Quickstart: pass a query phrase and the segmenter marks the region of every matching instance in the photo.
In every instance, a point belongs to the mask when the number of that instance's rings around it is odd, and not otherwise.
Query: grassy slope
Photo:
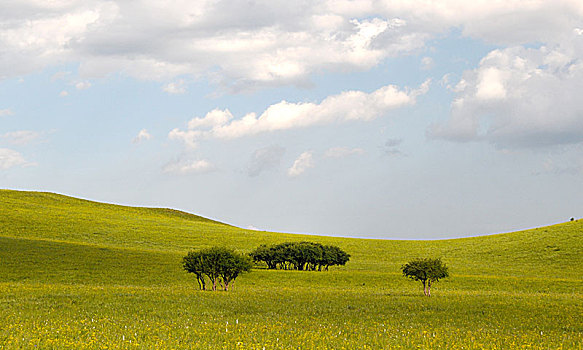
[[[54,194],[0,190],[0,296],[0,302],[8,311],[0,317],[0,345],[33,345],[63,347],[63,341],[71,341],[72,347],[91,347],[96,345],[125,346],[120,325],[135,327],[134,344],[185,347],[173,339],[178,335],[202,344],[206,341],[231,349],[239,338],[247,347],[262,347],[275,336],[282,342],[271,347],[317,347],[321,344],[364,347],[413,348],[420,345],[434,347],[453,342],[466,345],[481,341],[494,346],[533,342],[552,348],[563,343],[581,347],[583,327],[577,318],[583,311],[581,290],[583,286],[583,222],[579,221],[521,232],[453,240],[429,241],[369,240],[284,234],[244,230],[193,215],[166,209],[135,208],[97,203]],[[310,273],[257,270],[240,278],[237,289],[230,294],[192,293],[193,279],[180,270],[180,259],[188,249],[220,244],[247,252],[262,243],[275,243],[290,240],[307,240],[336,244],[353,256],[348,266],[326,273]],[[419,286],[399,276],[399,266],[410,258],[419,256],[442,256],[450,267],[452,278],[439,283],[437,297],[429,301],[418,298]],[[107,315],[93,332],[78,337],[84,323],[98,315]],[[234,318],[242,320],[234,333],[218,332],[220,325]],[[167,330],[154,339],[140,332],[140,324]],[[197,336],[185,331],[188,324],[207,330]],[[52,335],[43,333],[58,329],[65,335],[51,343]],[[399,337],[379,335],[381,325]],[[441,343],[420,330],[441,334]],[[458,333],[476,331],[474,339],[461,337]],[[343,339],[337,335],[351,330],[360,330]],[[323,321],[332,326],[324,332],[318,329]],[[20,323],[20,334],[12,327]],[[415,334],[404,336],[404,329]],[[89,334],[97,338],[93,344]]]
[[[461,274],[525,276],[576,279],[583,279],[583,270],[579,265],[583,248],[583,220],[519,232],[461,239],[432,241],[377,240],[298,235],[245,230],[189,214],[169,209],[139,208],[97,203],[49,193],[27,192],[0,190],[0,236],[93,245],[112,248],[129,248],[144,251],[163,251],[183,254],[190,249],[220,244],[248,252],[260,244],[296,240],[308,240],[340,245],[353,256],[350,265],[351,269],[398,271],[398,267],[409,258],[428,255],[444,257],[454,271]]]

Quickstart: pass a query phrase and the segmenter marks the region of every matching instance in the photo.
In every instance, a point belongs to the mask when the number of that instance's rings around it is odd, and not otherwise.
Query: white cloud
[[[172,162],[166,165],[163,170],[167,173],[182,174],[196,174],[207,173],[215,170],[216,168],[213,164],[206,160],[177,160],[179,161]]]
[[[359,91],[348,91],[325,98],[320,104],[307,102],[301,103],[292,103],[285,101],[269,106],[259,117],[254,113],[250,113],[239,119],[234,120],[232,114],[227,110],[214,110],[208,113],[205,117],[192,119],[188,124],[188,130],[173,129],[169,134],[170,139],[180,140],[190,147],[196,147],[198,141],[203,138],[216,138],[229,139],[262,133],[293,129],[351,121],[370,121],[382,116],[392,109],[414,104],[418,96],[426,93],[429,87],[429,80],[416,89],[407,89],[401,90],[393,85],[388,85],[370,93]]]
[[[356,148],[338,147],[334,147],[327,150],[324,155],[325,157],[334,158],[342,158],[353,155],[361,155],[365,153],[365,151],[361,148]]]
[[[185,145],[190,148],[197,148],[198,142],[202,137],[204,135],[202,131],[196,130],[191,130],[183,131],[177,128],[175,128],[169,132],[168,137],[171,140],[176,140],[184,142]]]
[[[357,19],[352,15],[337,15],[323,4],[314,3],[303,6],[276,1],[250,5],[245,1],[218,2],[214,1],[202,1],[192,2],[177,0],[161,5],[157,2],[146,0],[132,2],[114,1],[73,1],[61,6],[47,6],[41,3],[13,5],[0,16],[0,24],[4,29],[0,36],[0,45],[6,49],[0,67],[16,67],[11,70],[0,70],[0,77],[26,73],[41,68],[63,62],[80,62],[82,75],[95,77],[116,71],[141,79],[156,80],[170,80],[185,73],[197,77],[205,75],[226,86],[237,89],[260,85],[296,83],[306,80],[311,72],[335,65],[342,69],[349,67],[359,69],[370,67],[389,55],[411,50],[411,45],[374,45],[380,35],[397,28],[399,20],[382,18],[373,14],[365,15],[366,19]],[[169,83],[164,90],[170,93],[181,93],[185,88],[178,83]],[[209,69],[217,74],[208,74]],[[404,35],[394,33],[397,38]]]
[[[4,48],[0,61],[0,79],[25,74],[45,67],[70,63],[79,64],[79,71],[84,78],[101,77],[111,73],[119,73],[140,79],[163,81],[169,93],[181,93],[185,88],[179,81],[173,82],[179,76],[209,79],[232,91],[282,84],[304,84],[314,72],[364,70],[379,64],[386,58],[414,53],[425,47],[427,41],[454,28],[459,28],[464,35],[499,45],[515,46],[530,43],[554,44],[573,34],[581,36],[583,25],[583,4],[577,0],[535,1],[511,0],[500,2],[481,0],[410,1],[406,0],[384,1],[364,0],[356,2],[345,0],[325,0],[297,3],[278,0],[250,3],[244,0],[223,1],[205,0],[196,1],[176,0],[161,3],[149,0],[124,1],[71,0],[67,1],[20,1],[2,5],[0,13],[0,47]]]
[[[455,89],[457,94],[451,106],[451,114],[449,120],[443,123],[434,125],[428,130],[428,136],[458,141],[484,141],[489,142],[501,148],[514,147],[536,147],[583,142],[583,102],[579,92],[583,90],[583,42],[578,38],[572,38],[570,42],[552,47],[543,46],[539,48],[514,47],[492,51],[481,61],[478,68],[465,72]]]
[[[225,110],[215,109],[210,112],[206,114],[205,118],[194,118],[188,122],[188,128],[192,130],[192,129],[203,128],[211,128],[218,125],[224,125],[228,123],[234,117],[228,109]]]
[[[27,130],[22,130],[20,131],[9,132],[2,135],[2,138],[11,144],[18,145],[26,145],[38,139],[41,135],[39,132]]]
[[[210,78],[228,88],[236,90],[276,84],[302,84],[314,72],[325,70],[363,70],[378,65],[384,58],[407,54],[424,47],[426,41],[451,28],[461,28],[465,35],[499,44],[516,45],[533,42],[553,42],[567,32],[580,32],[583,6],[578,0],[536,1],[509,0],[504,2],[448,0],[442,1],[374,1],[322,0],[299,4],[281,1],[251,3],[241,0],[224,2],[207,0],[195,1],[175,0],[163,3],[148,0],[126,1],[71,0],[66,2],[19,2],[3,6],[0,16],[0,45],[3,49],[0,65],[0,77],[17,76],[52,65],[75,62],[80,64],[80,72],[87,77],[95,77],[117,72],[141,79],[171,81],[181,75]],[[171,82],[165,87],[170,91],[180,92],[184,88]]]
[[[28,162],[27,162],[19,152],[9,149],[4,148],[0,148],[0,170],[6,170],[13,167],[18,166],[23,166],[21,167],[29,166],[33,166],[37,164]]]
[[[0,59],[0,71],[0,77],[16,76],[52,65],[81,59],[75,49],[76,43],[86,35],[89,26],[103,20],[103,16],[108,10],[110,3],[100,3],[96,2],[86,3],[82,1],[73,1],[68,4],[59,6],[48,6],[42,2],[21,2],[2,7],[0,18],[0,45],[3,49],[3,54]]]
[[[144,141],[150,140],[152,137],[148,132],[146,129],[141,129],[138,134],[132,141],[132,143],[136,144],[141,142]]]
[[[75,88],[79,90],[83,90],[88,89],[93,85],[88,81],[81,81],[83,82],[78,82],[75,84]]]
[[[163,91],[167,92],[169,94],[182,94],[186,93],[187,89],[186,88],[186,84],[184,80],[180,79],[180,80],[166,84],[163,88]]]
[[[13,112],[9,109],[0,109],[0,117],[13,115]]]
[[[288,175],[291,177],[296,177],[304,173],[307,169],[315,167],[315,164],[313,158],[313,151],[306,151],[301,154],[294,162],[291,168],[288,169]]]
[[[478,99],[483,100],[498,99],[502,99],[506,97],[505,81],[507,80],[504,73],[499,69],[491,67],[480,71],[479,73],[475,96]]]
[[[59,94],[60,97],[66,97],[70,94],[65,90],[62,90]]]

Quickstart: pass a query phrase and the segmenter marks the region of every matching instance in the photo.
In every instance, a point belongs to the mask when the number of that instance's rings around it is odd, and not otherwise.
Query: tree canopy
[[[241,273],[250,271],[252,265],[252,261],[248,256],[237,253],[233,250],[222,247],[214,247],[195,251],[190,251],[183,259],[183,267],[187,272],[195,274],[201,290],[206,290],[206,278],[209,279],[212,285],[212,290],[217,290],[217,282],[227,291],[230,285]]]
[[[449,276],[448,267],[442,262],[440,258],[435,259],[429,258],[425,258],[423,259],[417,259],[410,261],[402,266],[401,268],[403,275],[416,281],[422,281],[425,296],[431,296],[431,284]]]
[[[249,254],[252,259],[256,262],[263,262],[267,265],[268,269],[287,269],[321,271],[322,269],[327,270],[330,266],[339,265],[345,265],[351,256],[338,247],[334,246],[310,242],[287,242],[269,246],[263,244]]]

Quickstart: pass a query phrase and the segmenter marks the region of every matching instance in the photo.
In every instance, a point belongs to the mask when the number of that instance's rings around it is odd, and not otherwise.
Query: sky
[[[526,1],[404,0],[381,1],[178,0],[21,0],[0,2],[0,188],[55,192],[110,203],[180,209],[241,227],[260,230],[388,239],[435,239],[481,235],[547,225],[583,216],[583,4],[580,0]]]

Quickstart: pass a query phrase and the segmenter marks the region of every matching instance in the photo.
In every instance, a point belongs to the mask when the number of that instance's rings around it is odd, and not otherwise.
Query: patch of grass
[[[241,349],[501,349],[518,348],[543,349],[583,349],[583,268],[583,226],[581,220],[544,228],[500,235],[441,241],[400,241],[354,239],[248,231],[175,210],[124,207],[81,200],[54,194],[0,190],[0,349],[27,348],[60,349],[146,348]],[[347,265],[322,272],[255,270],[238,278],[231,292],[200,292],[194,278],[181,269],[181,259],[189,249],[221,245],[247,252],[260,245],[302,240],[337,245],[353,256]],[[420,284],[401,277],[399,267],[409,259],[424,256],[442,257],[450,268],[451,277],[435,284],[432,298],[423,297]]]

